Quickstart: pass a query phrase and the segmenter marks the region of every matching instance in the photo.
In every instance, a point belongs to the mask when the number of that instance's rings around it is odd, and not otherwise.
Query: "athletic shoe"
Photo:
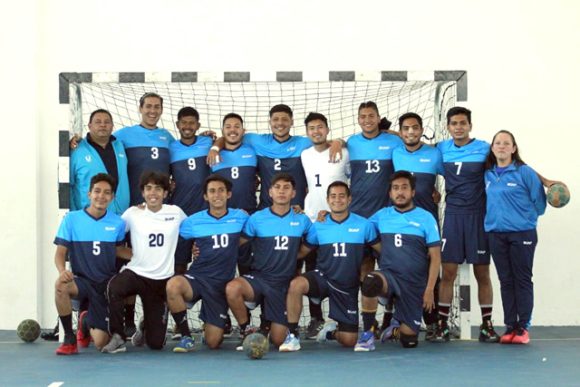
[[[514,344],[528,344],[530,341],[530,339],[528,331],[524,328],[519,327],[521,328],[518,328],[513,338],[511,343]]]
[[[496,343],[500,341],[499,335],[495,332],[493,325],[491,321],[492,320],[485,320],[480,327],[480,331],[479,340],[481,342],[492,343]]]
[[[90,344],[91,338],[90,334],[86,335],[84,334],[83,329],[83,325],[88,314],[88,311],[82,311],[79,317],[78,322],[78,326],[76,338],[77,342],[77,345],[83,348],[87,348]]]
[[[194,338],[188,336],[184,336],[176,346],[174,347],[173,352],[178,353],[185,353],[193,351],[195,348],[195,342]]]
[[[54,329],[50,331],[46,332],[42,332],[40,336],[43,340],[50,341],[58,341],[59,339],[59,323],[57,320],[57,323]]]
[[[55,353],[58,355],[71,355],[78,354],[78,350],[76,342],[74,343],[63,343],[56,349]]]
[[[515,329],[510,326],[507,326],[505,332],[501,337],[499,342],[502,344],[511,344],[516,334],[516,329]]]
[[[236,347],[236,351],[243,351],[243,343],[245,338],[251,334],[259,331],[258,328],[248,325],[245,329],[245,331],[240,333],[240,342],[238,346]]]
[[[318,333],[316,340],[319,342],[324,342],[328,341],[327,335],[331,332],[336,331],[337,327],[337,323],[335,321],[331,321],[327,323],[326,323]]]
[[[288,333],[284,342],[284,343],[279,346],[279,352],[290,352],[299,351],[301,348],[300,343],[300,339],[293,334],[292,333]]]
[[[443,321],[439,321],[435,334],[435,335],[431,341],[432,343],[449,342],[450,338],[450,334],[449,329],[447,323]]]
[[[118,334],[116,332],[111,338],[108,344],[103,347],[101,351],[103,353],[115,353],[126,352],[125,340]]]
[[[135,332],[131,337],[131,341],[132,345],[136,347],[140,347],[144,345],[145,343],[145,336],[144,321],[145,320],[141,319],[137,328]]]
[[[397,319],[392,319],[391,321],[391,325],[384,330],[381,335],[381,342],[383,343],[387,341],[399,341],[400,323]]]
[[[174,324],[171,330],[172,333],[171,340],[176,341],[180,341],[182,338],[182,336],[178,329],[177,324]]]
[[[137,329],[134,323],[132,324],[126,325],[125,327],[124,334],[125,332],[125,337],[131,337],[136,333]]]
[[[432,341],[435,337],[438,325],[437,323],[431,323],[433,324],[429,324],[426,326],[425,341]]]
[[[324,325],[324,321],[315,318],[311,318],[309,325],[307,326],[306,333],[306,338],[309,339],[317,339],[318,335],[318,333],[322,330]]]
[[[366,331],[361,334],[361,335],[359,339],[354,348],[355,353],[356,352],[365,352],[374,351],[375,349],[374,341],[375,337],[374,333],[371,331]]]

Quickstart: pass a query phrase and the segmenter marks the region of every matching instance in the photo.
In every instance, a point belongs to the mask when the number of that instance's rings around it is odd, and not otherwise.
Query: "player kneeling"
[[[249,216],[242,210],[227,208],[227,202],[232,194],[232,182],[219,175],[211,175],[205,180],[204,191],[204,198],[209,204],[209,209],[198,212],[187,218],[180,227],[180,234],[183,239],[194,241],[199,250],[199,253],[185,274],[172,277],[167,284],[167,297],[168,305],[178,329],[182,337],[180,342],[172,351],[179,353],[188,352],[194,349],[195,344],[188,325],[186,303],[195,304],[198,300],[203,300],[199,316],[205,323],[204,331],[206,344],[212,349],[217,349],[223,340],[225,324],[227,318],[228,306],[225,293],[226,285],[235,275],[241,231]]]
[[[421,323],[422,310],[431,311],[434,306],[434,288],[440,267],[440,239],[436,221],[430,213],[413,205],[413,199],[415,192],[415,177],[407,171],[398,171],[391,176],[389,194],[394,206],[381,209],[369,219],[375,226],[381,236],[379,269],[366,275],[361,286],[362,294],[367,297],[388,300],[394,296],[397,300],[395,312],[393,318],[400,323],[400,327],[393,329],[389,336],[383,336],[383,339],[398,339],[404,348],[412,348],[418,346],[418,334]],[[374,335],[372,331],[366,331],[361,336],[354,351],[374,351]],[[377,249],[378,245],[372,247]]]
[[[320,303],[324,298],[329,298],[330,306],[329,317],[338,322],[328,322],[318,334],[317,341],[336,340],[344,346],[352,347],[357,343],[358,329],[358,296],[360,272],[365,245],[378,242],[377,235],[373,225],[368,220],[348,211],[352,199],[350,190],[347,184],[341,181],[335,181],[327,188],[327,201],[331,212],[327,214],[324,221],[313,223],[313,232],[307,235],[306,242],[301,249],[300,256],[305,256],[311,249],[318,247],[317,269],[306,273],[292,280],[287,297],[288,328],[289,332],[285,341],[280,347],[280,351],[290,352],[300,350],[298,323],[302,308],[302,295],[308,296],[311,302]]]
[[[90,329],[90,335],[99,350],[109,342],[108,323],[108,306],[105,294],[108,281],[116,274],[116,256],[130,257],[120,245],[125,238],[125,222],[111,211],[106,210],[115,195],[115,181],[110,175],[101,173],[92,177],[88,194],[90,201],[89,206],[82,210],[69,212],[62,221],[54,242],[57,246],[55,257],[55,264],[60,274],[55,284],[55,301],[59,317],[65,333],[64,341],[56,351],[56,355],[70,355],[78,353],[77,339],[72,328],[72,297],[80,301],[88,300],[89,304],[88,313],[83,313],[79,322],[79,333],[82,329],[82,325],[87,325]],[[82,346],[87,347],[91,338],[80,335]],[[70,257],[71,271],[66,269],[66,255]]]

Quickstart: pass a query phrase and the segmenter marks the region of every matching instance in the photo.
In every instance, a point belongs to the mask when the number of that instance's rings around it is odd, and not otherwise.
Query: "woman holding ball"
[[[527,344],[530,340],[528,330],[531,322],[534,298],[532,276],[534,253],[537,243],[537,234],[536,229],[538,217],[544,213],[546,208],[546,196],[541,182],[536,172],[522,161],[513,133],[502,129],[494,136],[486,162],[485,182],[487,198],[487,209],[485,219],[485,230],[489,235],[489,244],[500,282],[506,331],[499,341],[503,344]]]

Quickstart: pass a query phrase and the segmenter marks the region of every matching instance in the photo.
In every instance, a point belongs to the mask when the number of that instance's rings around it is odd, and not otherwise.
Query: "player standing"
[[[491,151],[486,160],[485,184],[488,201],[485,219],[485,229],[489,234],[490,249],[500,281],[506,331],[499,341],[503,344],[528,344],[530,340],[528,330],[531,322],[534,299],[532,276],[534,254],[537,243],[537,234],[536,229],[538,217],[544,213],[546,208],[546,196],[539,177],[533,169],[526,165],[519,155],[519,149],[512,133],[502,130],[497,133],[492,140]]]
[[[311,229],[311,223],[306,215],[295,213],[291,208],[290,203],[296,195],[296,186],[294,178],[290,175],[285,173],[275,174],[271,182],[269,192],[273,203],[271,207],[258,211],[249,218],[244,228],[242,237],[252,242],[253,258],[250,273],[229,282],[226,287],[226,294],[229,306],[238,322],[243,338],[252,332],[248,318],[245,304],[254,307],[262,301],[265,308],[265,316],[267,320],[272,322],[270,333],[270,339],[277,347],[285,341],[287,331],[286,304],[286,296],[289,283],[294,276],[299,248],[303,239]]]
[[[331,211],[326,217],[324,222],[314,222],[312,228],[314,232],[307,235],[306,246],[318,247],[318,255],[316,270],[308,271],[301,276],[294,278],[291,282],[287,297],[288,323],[289,334],[280,348],[281,351],[296,351],[300,349],[298,322],[302,308],[302,299],[305,294],[311,302],[320,304],[327,296],[330,301],[329,317],[338,322],[329,322],[318,334],[318,341],[335,339],[344,346],[353,348],[357,341],[359,320],[358,315],[358,296],[360,284],[360,270],[365,245],[371,245],[377,242],[377,235],[374,226],[366,219],[348,211],[351,199],[349,186],[344,181],[335,181],[327,187],[327,201]]]
[[[115,181],[110,175],[100,173],[91,178],[88,194],[90,204],[84,209],[70,212],[63,218],[54,242],[57,246],[55,257],[55,264],[59,272],[59,276],[55,284],[55,300],[58,313],[65,335],[63,344],[56,350],[56,355],[69,355],[78,353],[77,340],[72,327],[72,311],[71,298],[90,301],[86,319],[96,347],[100,350],[109,340],[107,321],[108,317],[107,302],[104,294],[108,281],[116,272],[116,254],[123,255],[119,249],[124,239],[125,223],[120,217],[107,209],[114,197]],[[70,258],[71,270],[66,269],[67,254]]]
[[[174,273],[174,256],[179,234],[179,226],[186,216],[180,208],[174,205],[163,204],[163,200],[167,197],[169,190],[169,175],[153,172],[144,172],[140,183],[141,191],[146,203],[145,209],[134,207],[129,208],[122,217],[127,223],[126,229],[130,234],[133,255],[129,264],[109,282],[107,293],[110,311],[109,329],[112,335],[111,341],[101,350],[104,352],[113,353],[125,351],[125,338],[123,320],[123,304],[126,297],[138,294],[142,300],[144,317],[144,331],[137,331],[132,338],[132,343],[138,346],[146,343],[152,349],[162,349],[165,342],[167,320],[166,299],[166,282]]]
[[[428,212],[414,205],[413,198],[415,191],[415,178],[409,171],[398,171],[392,175],[389,192],[393,206],[384,208],[371,217],[370,221],[375,225],[381,237],[381,243],[372,247],[380,250],[379,269],[366,275],[361,286],[363,295],[370,298],[378,296],[385,299],[396,297],[396,308],[393,317],[402,324],[394,334],[405,348],[412,348],[418,346],[418,334],[421,323],[422,309],[429,311],[434,307],[434,289],[440,266],[440,241],[438,225],[433,216]],[[355,351],[374,351],[374,332],[365,330],[355,347]]]
[[[232,194],[232,183],[220,175],[209,175],[204,184],[204,198],[209,204],[209,209],[198,212],[190,216],[180,226],[180,236],[188,240],[195,240],[199,253],[185,275],[176,275],[167,282],[167,295],[168,305],[181,336],[181,342],[174,348],[173,352],[188,352],[193,350],[195,344],[188,326],[186,302],[193,303],[202,300],[200,315],[205,324],[204,329],[205,343],[212,349],[218,348],[222,341],[227,318],[228,306],[225,294],[225,285],[235,277],[240,235],[248,216],[243,210],[228,208],[227,203]]]

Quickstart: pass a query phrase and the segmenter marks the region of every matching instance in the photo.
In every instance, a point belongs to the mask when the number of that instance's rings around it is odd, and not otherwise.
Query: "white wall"
[[[468,70],[468,107],[474,111],[474,136],[488,140],[501,127],[515,132],[525,160],[547,177],[566,180],[574,196],[570,205],[560,210],[549,208],[539,225],[540,242],[536,256],[535,276],[536,294],[535,323],[543,325],[580,325],[577,304],[580,299],[580,284],[575,280],[580,270],[580,245],[574,215],[580,214],[577,194],[580,190],[580,181],[574,143],[580,87],[580,57],[576,45],[580,40],[579,3],[572,1],[451,1],[342,1],[205,1],[167,0],[163,2],[121,1],[29,0],[13,3],[0,28],[3,63],[0,75],[4,89],[1,99],[5,134],[0,157],[4,187],[0,192],[0,202],[5,206],[0,244],[0,329],[13,329],[22,318],[35,317],[47,328],[55,322],[52,288],[56,273],[52,262],[54,234],[58,224],[57,172],[58,130],[67,128],[58,99],[58,73],[63,72],[141,71],[414,70]],[[496,323],[502,320],[499,291],[496,285]]]

